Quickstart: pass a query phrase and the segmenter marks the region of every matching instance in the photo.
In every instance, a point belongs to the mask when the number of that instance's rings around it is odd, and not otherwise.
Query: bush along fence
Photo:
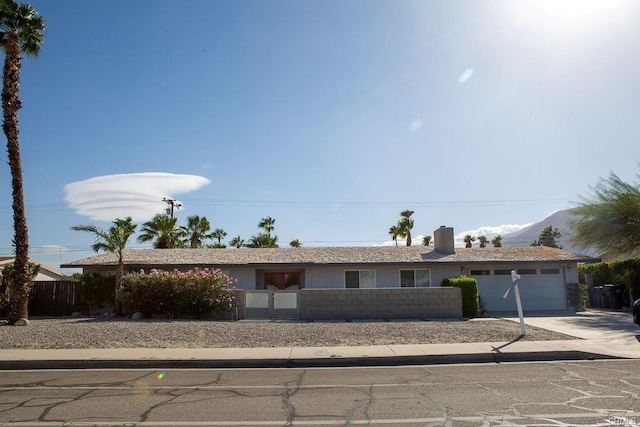
[[[152,270],[148,273],[142,271],[125,275],[120,297],[125,313],[141,312],[144,317],[155,315],[165,315],[171,317],[194,316],[198,318],[202,318],[230,311],[234,306],[234,297],[233,287],[235,280],[225,275],[218,269],[195,269],[185,272],[177,270],[172,271]]]
[[[620,300],[620,304],[625,307],[630,307],[634,300],[640,298],[640,258],[634,258],[629,260],[588,264],[583,264],[578,266],[579,278],[580,283],[586,284],[592,287],[598,287],[611,284],[619,288]],[[589,295],[594,294],[593,290]],[[607,308],[599,305],[600,308]]]
[[[445,278],[442,282],[442,286],[453,286],[461,289],[463,317],[477,317],[480,307],[477,280],[473,278],[464,276]]]

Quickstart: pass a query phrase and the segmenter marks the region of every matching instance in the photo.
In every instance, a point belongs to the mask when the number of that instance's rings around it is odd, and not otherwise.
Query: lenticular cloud
[[[94,220],[111,222],[116,218],[131,216],[135,221],[148,220],[158,213],[162,212],[166,205],[161,199],[166,198],[174,198],[176,195],[196,190],[210,183],[208,179],[200,176],[192,175],[164,173],[133,173],[93,177],[86,180],[67,184],[64,188],[66,202],[79,214]]]

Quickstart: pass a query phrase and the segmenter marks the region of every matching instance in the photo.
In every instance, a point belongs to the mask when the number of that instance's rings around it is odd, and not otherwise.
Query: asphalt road
[[[457,426],[506,425],[552,426],[563,425],[640,425],[640,360],[603,361],[469,365],[450,365],[373,368],[315,369],[212,369],[155,371],[151,370],[105,370],[4,371],[0,373],[0,426],[112,426],[116,425],[215,426],[268,426],[291,425],[318,426],[345,425],[410,426],[452,425]]]

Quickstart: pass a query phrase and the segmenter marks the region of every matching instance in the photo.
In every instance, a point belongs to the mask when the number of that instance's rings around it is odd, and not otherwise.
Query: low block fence
[[[297,305],[298,311],[298,318],[302,320],[340,320],[363,319],[420,319],[443,318],[462,318],[462,301],[460,289],[455,287],[435,287],[433,288],[386,288],[364,289],[302,289],[298,291]],[[233,309],[233,318],[244,318],[246,312],[241,305],[245,300],[246,293],[253,291],[236,291],[236,300],[237,308]],[[278,310],[272,307],[271,314],[272,318],[278,318]]]
[[[307,320],[353,319],[399,319],[456,318],[462,317],[462,302],[460,288],[437,287],[435,288],[392,288],[370,289],[301,289],[299,295],[299,309],[300,319]]]

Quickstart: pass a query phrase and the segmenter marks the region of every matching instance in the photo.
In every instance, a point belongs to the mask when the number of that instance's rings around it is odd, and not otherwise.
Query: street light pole
[[[171,199],[163,198],[163,202],[167,203],[170,207],[170,216],[172,220],[174,217],[174,207],[176,210],[178,209],[183,206],[174,199]]]

